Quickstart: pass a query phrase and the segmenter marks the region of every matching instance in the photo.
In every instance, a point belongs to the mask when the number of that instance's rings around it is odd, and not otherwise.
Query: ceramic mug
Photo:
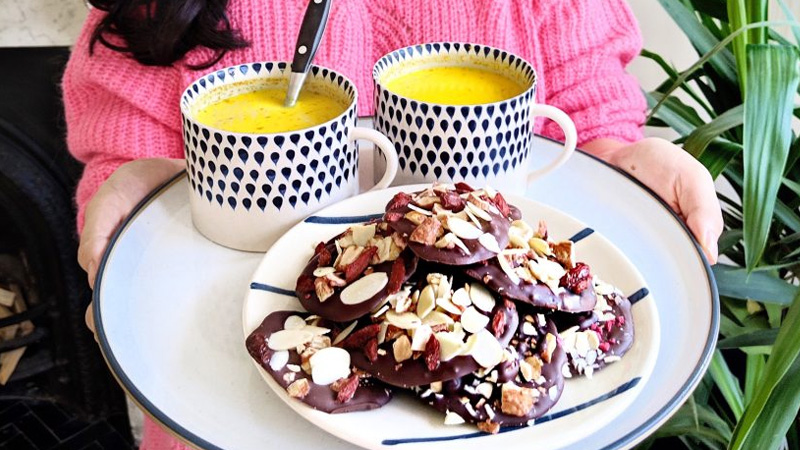
[[[375,87],[375,127],[392,141],[399,164],[398,173],[393,183],[397,185],[437,181],[450,182],[463,181],[479,186],[489,185],[501,190],[522,195],[532,181],[564,164],[575,150],[577,135],[574,123],[564,112],[552,106],[535,103],[536,73],[532,66],[520,57],[492,47],[466,43],[431,43],[407,47],[392,52],[379,59],[372,70]],[[424,68],[453,65],[466,66],[489,70],[512,79],[526,89],[519,95],[493,103],[466,105],[444,105],[415,100],[389,91],[384,83],[393,77]],[[532,129],[534,116],[544,116],[556,122],[565,133],[565,145],[558,157],[534,171],[529,170],[536,156],[532,148],[533,138]],[[375,171],[379,174],[385,168],[384,158],[375,158]]]
[[[194,82],[183,92],[180,102],[186,163],[190,190],[190,204],[193,223],[200,232],[212,241],[231,248],[250,251],[265,251],[291,226],[323,207],[357,194],[359,187],[358,154],[356,139],[370,140],[384,152],[385,171],[373,189],[386,188],[396,175],[397,161],[390,140],[375,130],[356,127],[357,92],[353,83],[342,75],[328,69],[312,66],[304,87],[333,96],[338,96],[348,106],[341,114],[329,121],[300,130],[271,133],[239,133],[220,130],[196,121],[196,112],[206,106],[232,96],[270,86],[286,87],[289,69],[285,62],[260,62],[233,66],[205,75]]]

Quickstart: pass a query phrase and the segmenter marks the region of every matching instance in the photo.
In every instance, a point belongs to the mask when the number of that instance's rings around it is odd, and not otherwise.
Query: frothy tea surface
[[[334,98],[327,94],[305,89],[301,92],[295,106],[290,108],[284,107],[283,103],[286,93],[284,89],[272,88],[258,90],[233,96],[200,109],[196,113],[196,118],[199,122],[221,130],[243,133],[268,133],[292,131],[317,125],[331,120],[346,110],[348,105],[338,98]]]
[[[491,103],[501,101],[518,95],[525,91],[526,87],[507,77],[492,71],[479,68],[464,66],[441,66],[416,70],[390,79],[383,83],[387,90],[405,97],[424,102],[451,105],[465,105]]]

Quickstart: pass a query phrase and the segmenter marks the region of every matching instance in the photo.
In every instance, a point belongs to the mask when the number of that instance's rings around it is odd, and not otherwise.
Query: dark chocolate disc
[[[477,208],[482,212],[477,215],[467,204],[470,200],[464,200],[457,190],[443,191],[441,187],[436,187],[412,194],[401,193],[396,195],[388,205],[384,218],[392,229],[409,238],[408,247],[423,260],[450,265],[467,265],[493,257],[496,252],[482,244],[479,238],[459,238],[468,252],[455,243],[437,247],[436,243],[448,233],[458,236],[459,232],[453,232],[432,212],[434,205],[451,213],[464,215],[469,226],[480,229],[483,233],[493,236],[498,248],[505,248],[509,242],[508,231],[513,210],[502,201],[508,213],[504,216],[498,207],[489,200],[480,199],[475,201],[485,205],[490,209]],[[469,211],[481,226],[479,228],[464,211]],[[415,222],[409,219],[408,214],[416,214],[419,219]],[[422,195],[428,195],[428,201],[417,200]],[[430,203],[431,199],[437,197],[442,201]],[[427,220],[434,222],[432,226],[427,226]],[[514,207],[513,211],[517,216],[519,211]],[[435,230],[428,232],[422,232],[426,229]],[[497,193],[498,199],[503,197]],[[420,214],[420,210],[428,211]],[[415,238],[415,232],[420,234]]]
[[[284,329],[284,322],[290,316],[295,315],[305,318],[310,314],[291,311],[278,311],[270,314],[264,320],[246,339],[246,347],[249,353],[258,364],[265,369],[282,388],[287,389],[291,383],[302,378],[307,379],[309,388],[307,394],[299,400],[315,409],[329,413],[342,413],[375,409],[384,405],[390,401],[392,397],[391,388],[370,377],[362,377],[358,379],[357,386],[354,393],[350,399],[344,402],[339,400],[339,394],[332,389],[332,385],[319,385],[314,383],[310,375],[301,370],[294,372],[289,367],[301,366],[301,357],[295,350],[288,350],[289,357],[288,362],[276,371],[270,365],[270,360],[275,352],[269,348],[267,342],[272,333]],[[319,325],[332,325],[330,322]]]
[[[561,333],[568,356],[570,371],[573,375],[585,375],[589,376],[594,372],[619,359],[630,349],[634,338],[634,326],[630,301],[625,297],[616,293],[599,297],[598,302],[598,308],[593,311],[578,314],[556,313],[554,318]],[[576,331],[584,333],[594,333],[598,342],[586,342],[590,345],[587,351],[584,344],[577,344],[578,340],[584,338],[576,336],[574,341],[570,334]],[[608,307],[601,306],[604,302]],[[595,341],[593,336],[590,341]],[[595,348],[595,343],[600,344]]]
[[[298,278],[296,288],[296,295],[305,309],[326,319],[340,322],[354,320],[370,312],[376,306],[382,303],[389,294],[390,282],[368,299],[354,304],[346,304],[342,302],[341,296],[343,291],[354,282],[363,277],[363,273],[355,280],[342,287],[332,286],[333,294],[321,302],[316,292],[314,271],[320,266],[321,253],[317,251]],[[404,250],[398,258],[403,264],[402,282],[406,280],[415,272],[418,259],[411,251]],[[386,261],[373,266],[368,264],[366,271],[385,273],[388,280],[392,280],[392,272],[396,261]],[[338,253],[335,244],[329,244],[324,247],[328,253],[329,264],[336,260]],[[340,273],[340,280],[345,277]]]
[[[422,401],[442,412],[458,414],[465,422],[493,426],[496,433],[498,426],[525,426],[544,414],[560,399],[564,386],[563,368],[566,361],[566,354],[558,343],[558,337],[555,324],[540,314],[526,315],[521,311],[519,325],[509,347],[514,349],[514,357],[503,362],[493,369],[475,372],[461,378],[442,382],[441,387],[428,385],[413,389],[415,393]],[[548,352],[548,343],[556,345],[555,349]],[[486,426],[482,430],[492,430],[492,426]]]
[[[592,288],[584,289],[579,295],[566,289],[556,295],[547,285],[540,283],[531,283],[521,279],[519,283],[514,283],[502,269],[496,257],[489,260],[472,265],[466,268],[464,272],[469,276],[484,283],[488,287],[497,293],[512,299],[530,304],[536,307],[559,311],[576,312],[590,311],[594,308],[597,298]]]

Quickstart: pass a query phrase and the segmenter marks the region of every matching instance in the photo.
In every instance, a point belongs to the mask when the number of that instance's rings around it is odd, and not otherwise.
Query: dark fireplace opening
[[[124,394],[111,375],[91,332],[84,325],[84,312],[92,296],[85,275],[76,262],[77,242],[73,194],[82,166],[67,153],[59,83],[69,52],[68,48],[2,48],[0,52],[0,67],[18,69],[0,71],[0,383],[0,416],[0,449],[131,448],[131,437]]]

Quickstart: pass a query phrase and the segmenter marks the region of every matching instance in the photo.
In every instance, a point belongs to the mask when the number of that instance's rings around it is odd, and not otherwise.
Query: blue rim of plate
[[[593,155],[578,149],[577,152],[613,170],[647,193],[668,212],[684,231],[694,246],[704,266],[712,299],[711,324],[708,336],[699,361],[686,381],[674,396],[660,409],[642,424],[602,449],[609,450],[622,448],[636,443],[645,438],[647,431],[667,420],[689,396],[700,382],[708,367],[716,344],[719,327],[720,311],[717,285],[710,265],[703,252],[701,247],[681,218],[657,195],[649,188],[622,170],[613,166]],[[186,175],[186,171],[182,170],[151,192],[136,205],[129,216],[123,221],[110,240],[101,260],[95,281],[92,299],[95,305],[93,312],[98,342],[104,357],[113,375],[132,398],[149,416],[172,431],[177,438],[195,447],[210,450],[224,450],[189,431],[166,415],[144,396],[126,374],[115,357],[106,337],[102,320],[99,294],[105,267],[116,243],[131,223],[145,207],[179,179]],[[541,139],[564,145],[559,141],[537,135]]]

